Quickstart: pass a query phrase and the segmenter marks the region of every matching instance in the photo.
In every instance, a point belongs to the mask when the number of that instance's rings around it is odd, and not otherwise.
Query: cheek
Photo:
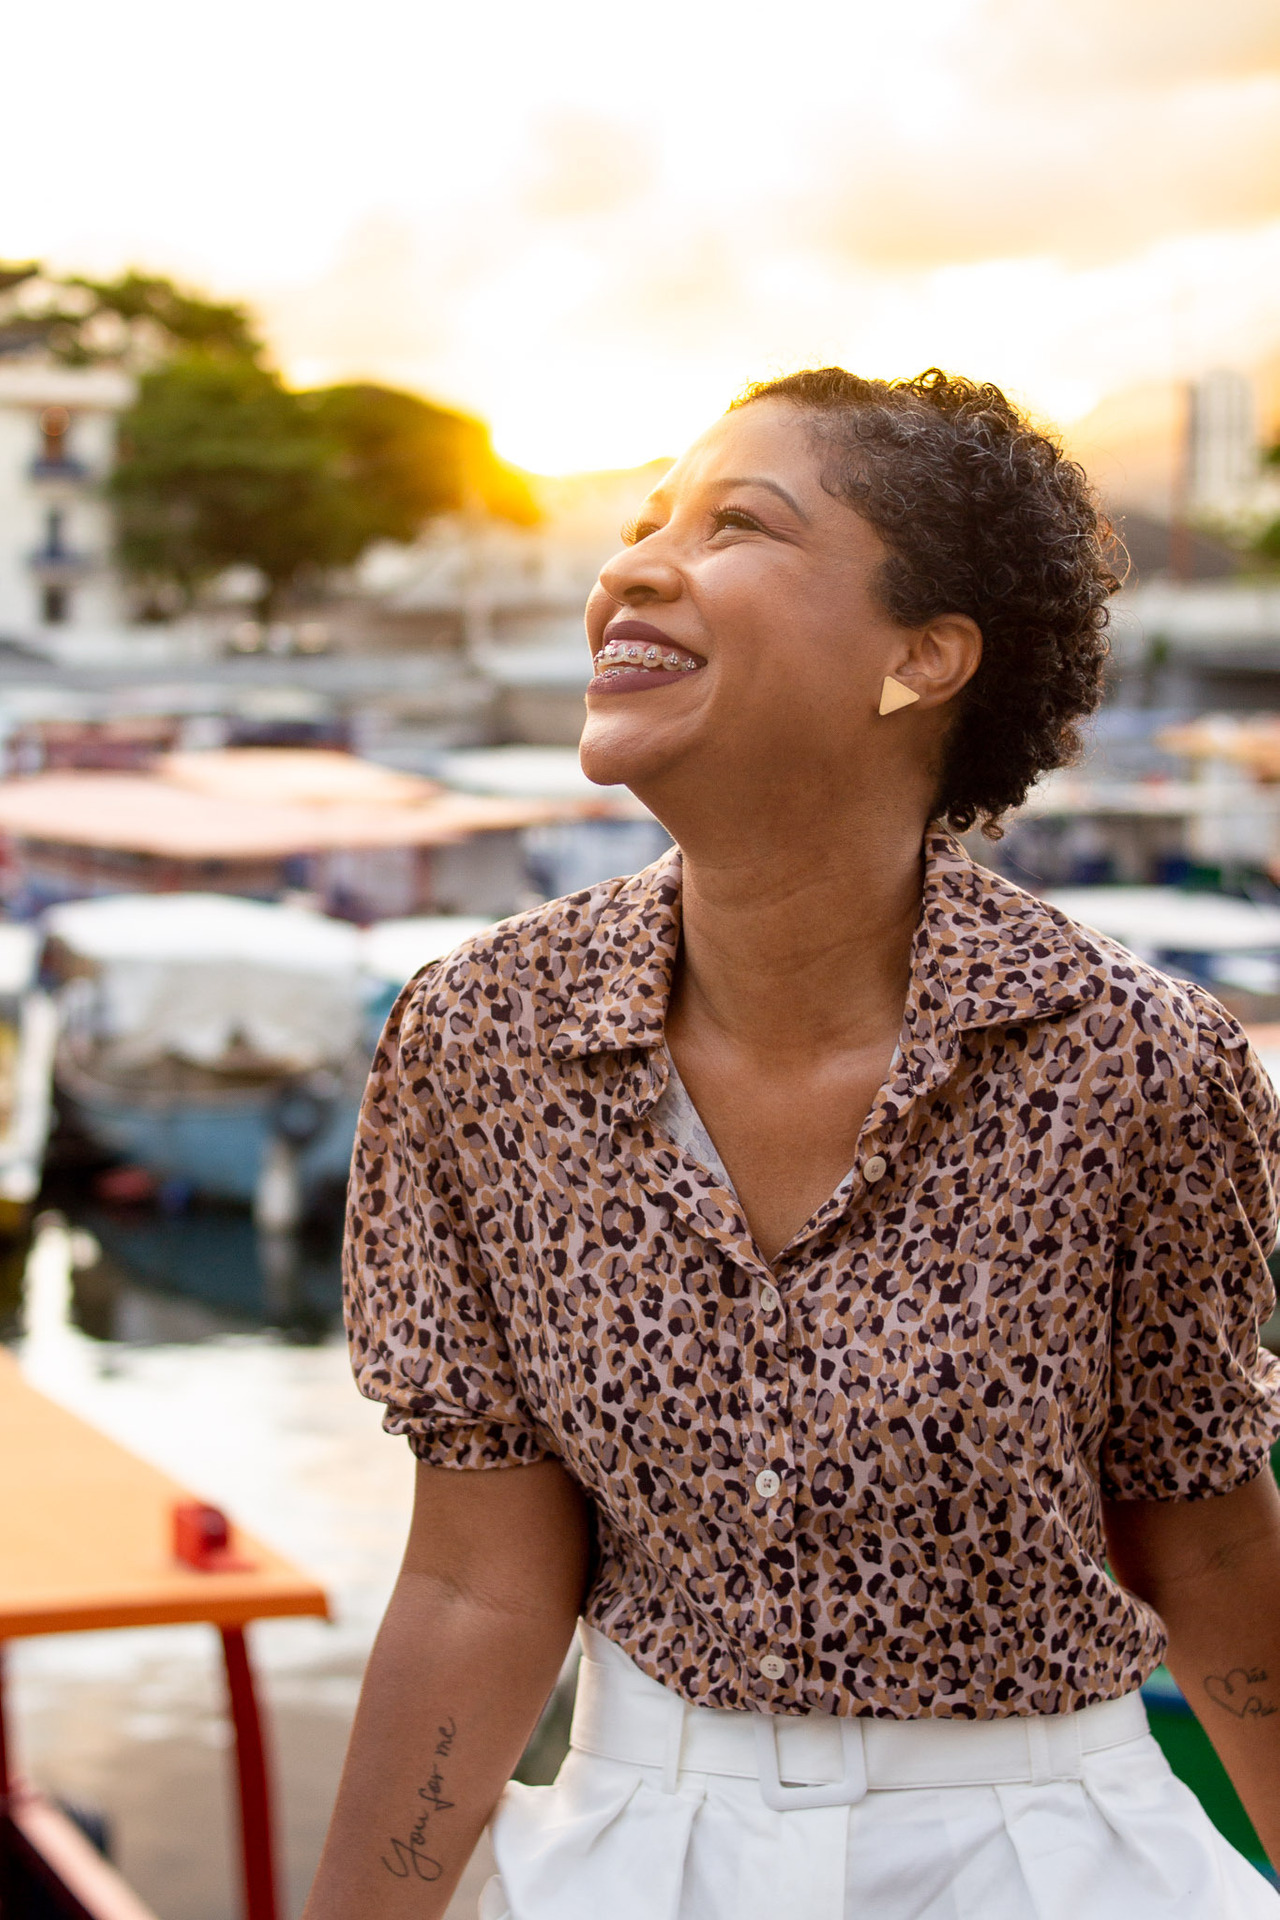
[[[618,605],[597,581],[589,594],[584,615],[586,632],[591,641],[597,642],[602,638],[605,627]]]

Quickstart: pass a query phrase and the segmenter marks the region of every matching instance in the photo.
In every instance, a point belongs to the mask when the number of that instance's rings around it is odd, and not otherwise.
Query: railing
[[[27,564],[42,582],[53,584],[65,583],[82,575],[93,567],[94,561],[92,555],[59,546],[46,546],[27,555]]]
[[[85,463],[68,455],[53,458],[38,456],[30,462],[28,470],[30,478],[37,481],[85,482],[90,476],[90,469]]]

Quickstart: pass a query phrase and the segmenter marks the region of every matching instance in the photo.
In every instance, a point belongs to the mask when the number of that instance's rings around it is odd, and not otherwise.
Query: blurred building
[[[1165,554],[1160,564],[1179,577],[1191,577],[1187,541],[1204,528],[1249,527],[1263,517],[1280,516],[1280,475],[1263,465],[1263,451],[1280,430],[1280,410],[1268,371],[1217,368],[1189,381],[1159,379],[1107,395],[1091,413],[1075,423],[1066,436],[1071,449],[1114,512],[1182,529],[1184,544]]]
[[[1280,579],[1241,577],[1180,581],[1156,573],[1117,595],[1112,620],[1113,701],[1122,706],[1188,716],[1209,710],[1242,713],[1280,711]]]
[[[1191,384],[1188,396],[1187,445],[1187,484],[1189,508],[1195,516],[1227,521],[1251,509],[1260,482],[1262,451],[1256,398],[1252,381],[1237,370],[1216,369]]]
[[[347,649],[427,651],[455,658],[459,695],[464,680],[486,693],[472,708],[472,742],[573,746],[580,735],[589,662],[583,624],[584,606],[602,564],[620,543],[620,529],[668,466],[662,460],[635,469],[533,481],[542,519],[531,528],[460,514],[434,520],[410,547],[382,546],[369,553],[352,583],[354,590],[332,614],[333,629]],[[376,720],[362,742],[364,749],[407,765],[414,750],[409,728],[387,726],[376,740]]]
[[[91,633],[115,626],[125,617],[117,580],[111,565],[111,527],[100,489],[112,464],[116,418],[132,397],[132,379],[114,368],[61,366],[40,354],[0,355],[0,642],[35,647],[66,634]]]

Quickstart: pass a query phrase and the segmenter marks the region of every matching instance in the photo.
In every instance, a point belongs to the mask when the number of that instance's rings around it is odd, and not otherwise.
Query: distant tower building
[[[64,628],[99,631],[118,626],[126,616],[111,559],[111,520],[100,490],[113,461],[116,417],[132,400],[133,379],[113,367],[66,367],[38,353],[0,357],[0,638],[37,646]]]
[[[1251,506],[1258,487],[1260,470],[1260,440],[1256,399],[1252,382],[1240,372],[1223,369],[1210,372],[1191,385],[1189,399],[1188,492],[1190,509],[1194,514],[1228,519]]]

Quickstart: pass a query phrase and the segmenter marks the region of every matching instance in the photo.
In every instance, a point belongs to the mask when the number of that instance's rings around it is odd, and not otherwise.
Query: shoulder
[[[611,879],[574,894],[550,901],[481,931],[416,976],[402,995],[404,1033],[439,1058],[465,1048],[517,1059],[543,1055],[575,1011],[599,995],[618,972],[639,969],[646,957],[670,946],[678,923],[679,861],[670,854],[638,874]]]
[[[955,858],[938,858],[931,873],[936,890],[930,933],[937,971],[962,1026],[1024,1026],[1049,1022],[1106,1048],[1132,1046],[1145,1059],[1154,1051],[1188,1071],[1200,1052],[1200,1029],[1209,995],[1163,972],[1099,930],[1070,917],[1050,902],[976,862],[952,842]]]
[[[1170,1112],[1193,1104],[1219,1125],[1234,1113],[1268,1136],[1275,1131],[1280,1110],[1275,1090],[1240,1023],[1199,983],[1166,974],[1119,943],[1000,876],[990,875],[982,882],[991,912],[1006,928],[1010,941],[1029,954],[1056,955],[1064,985],[1074,977],[1073,1025],[1094,1047],[1125,1061],[1134,1080],[1148,1092],[1176,1085],[1181,1095]]]

